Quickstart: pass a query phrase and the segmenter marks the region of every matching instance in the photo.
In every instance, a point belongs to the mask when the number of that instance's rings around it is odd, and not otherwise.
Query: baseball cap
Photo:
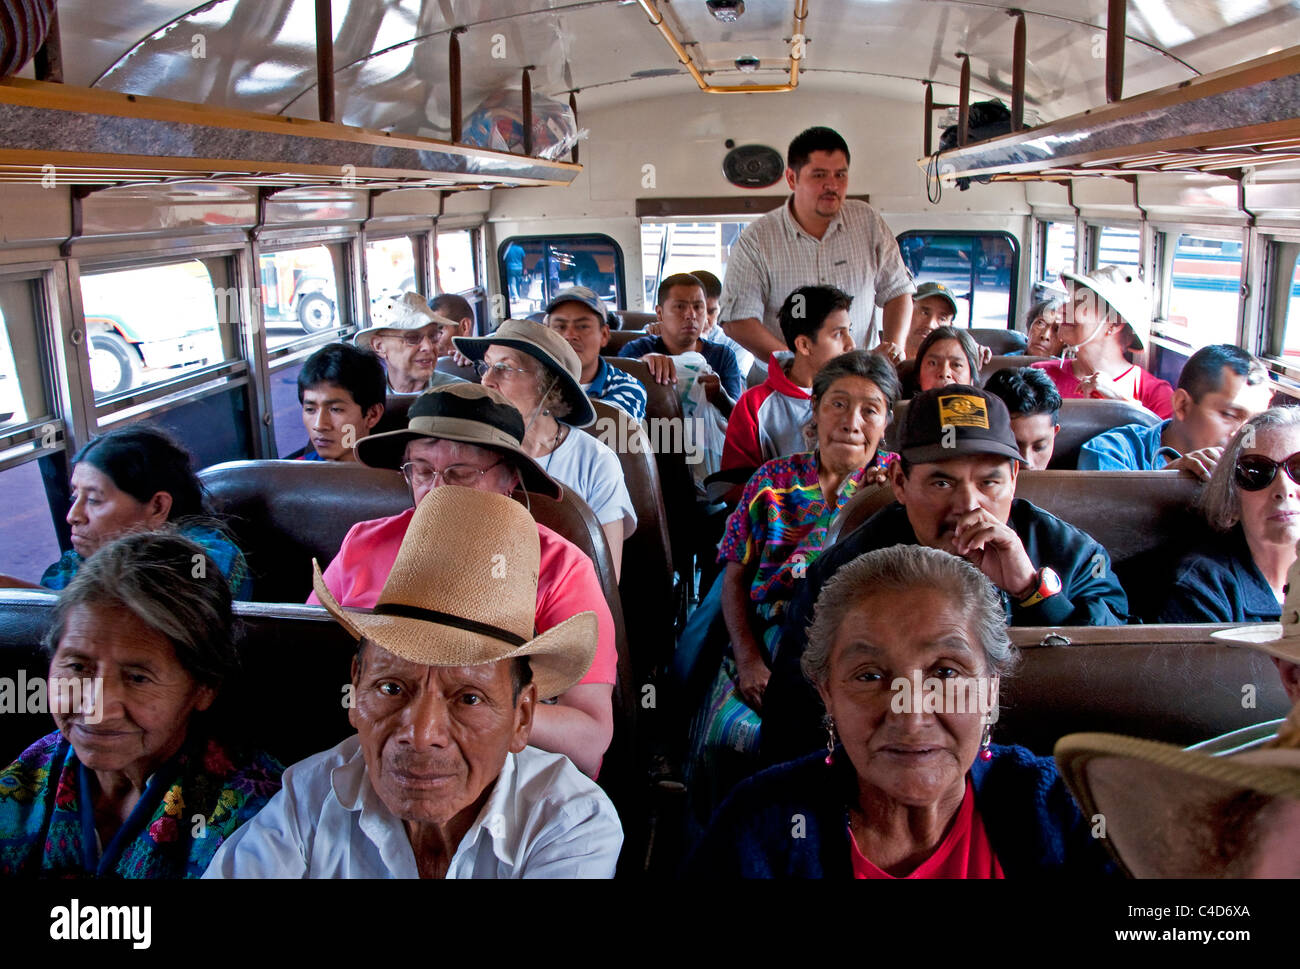
[[[602,300],[590,288],[582,286],[575,286],[562,291],[555,296],[546,306],[546,314],[550,313],[561,304],[567,302],[578,302],[590,308],[597,313],[602,322],[607,322],[607,308]]]
[[[917,285],[916,290],[912,297],[914,303],[928,297],[935,296],[946,300],[951,307],[955,317],[958,312],[958,307],[955,299],[948,288],[939,282],[924,282]]]
[[[899,454],[910,463],[931,463],[969,455],[984,454],[998,455],[1023,462],[1013,431],[1006,406],[1000,398],[981,389],[965,385],[953,384],[916,394],[909,403],[899,442]]]

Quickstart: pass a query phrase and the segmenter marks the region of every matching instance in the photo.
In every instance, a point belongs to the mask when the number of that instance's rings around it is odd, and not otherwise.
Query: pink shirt
[[[935,852],[913,872],[905,877],[909,879],[944,878],[983,879],[1001,879],[1005,877],[974,804],[973,785],[967,780],[964,797],[950,831]],[[850,839],[854,877],[858,879],[890,879],[895,877],[880,869],[863,855],[850,829]]]
[[[1152,375],[1137,365],[1132,365],[1111,381],[1116,390],[1126,398],[1137,401],[1165,420],[1172,418],[1172,403],[1173,389],[1169,383]],[[1063,398],[1080,398],[1079,380],[1074,373],[1072,361],[1053,360],[1037,362],[1031,366],[1045,371],[1053,381]],[[1091,396],[1095,399],[1102,398],[1101,394],[1093,392]]]
[[[591,561],[577,546],[539,523],[540,562],[535,625],[540,633],[581,612],[595,611],[598,621],[598,644],[593,664],[580,683],[614,684],[616,677],[617,657],[613,619]],[[323,574],[324,583],[343,607],[373,608],[388,577],[414,513],[414,507],[394,517],[359,522],[349,530],[338,553]],[[313,591],[307,603],[321,604]]]

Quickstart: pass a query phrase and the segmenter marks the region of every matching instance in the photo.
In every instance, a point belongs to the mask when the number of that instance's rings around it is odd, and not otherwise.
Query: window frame
[[[516,243],[525,244],[531,242],[550,242],[556,240],[594,240],[606,243],[612,248],[615,260],[616,310],[627,310],[627,290],[624,254],[618,242],[609,235],[602,233],[564,233],[556,234],[513,235],[502,240],[497,244],[496,260],[502,291],[505,296],[508,316],[514,311],[509,295],[508,277],[504,257],[509,246]]]
[[[1001,229],[929,229],[913,228],[899,233],[894,237],[901,250],[903,239],[911,235],[921,235],[933,237],[1002,237],[1010,243],[1012,262],[1010,269],[1008,297],[1008,316],[1006,330],[1016,331],[1020,313],[1019,298],[1022,248],[1019,240],[1011,232]],[[986,327],[972,326],[974,319],[970,318],[966,329],[985,329]]]

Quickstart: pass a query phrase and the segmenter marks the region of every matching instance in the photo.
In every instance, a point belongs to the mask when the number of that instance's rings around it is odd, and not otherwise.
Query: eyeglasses
[[[405,346],[413,348],[420,346],[427,339],[432,343],[436,343],[437,339],[437,335],[432,332],[418,331],[406,331],[401,334],[401,339]]]
[[[485,361],[477,361],[473,367],[481,378],[492,372],[499,378],[506,378],[513,374],[529,375],[530,371],[511,367],[503,362],[492,364]]]
[[[480,469],[469,465],[458,464],[450,466],[440,471],[422,462],[409,462],[401,466],[400,470],[407,483],[413,487],[436,486],[436,481],[440,476],[444,484],[465,487],[475,487],[486,473],[503,463],[504,458],[500,458],[487,468]]]
[[[1235,468],[1234,478],[1239,487],[1243,490],[1251,492],[1259,491],[1269,486],[1273,481],[1279,468],[1284,468],[1287,475],[1293,483],[1300,484],[1300,451],[1280,461],[1276,461],[1264,455],[1256,454],[1244,455],[1238,458]]]

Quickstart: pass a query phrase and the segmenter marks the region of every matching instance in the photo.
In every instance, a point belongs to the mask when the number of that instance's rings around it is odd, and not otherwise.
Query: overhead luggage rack
[[[44,184],[101,185],[205,177],[236,185],[277,187],[328,186],[369,189],[422,188],[454,189],[568,185],[581,170],[580,165],[450,143],[430,138],[358,128],[335,123],[215,108],[192,103],[13,78],[0,81],[0,181]]]
[[[1059,180],[1090,176],[1120,176],[1177,171],[1219,172],[1228,175],[1241,168],[1300,161],[1300,47],[1294,47],[1234,67],[1113,103],[1034,128],[941,152],[918,160],[918,165],[947,179],[967,178],[998,181]]]

